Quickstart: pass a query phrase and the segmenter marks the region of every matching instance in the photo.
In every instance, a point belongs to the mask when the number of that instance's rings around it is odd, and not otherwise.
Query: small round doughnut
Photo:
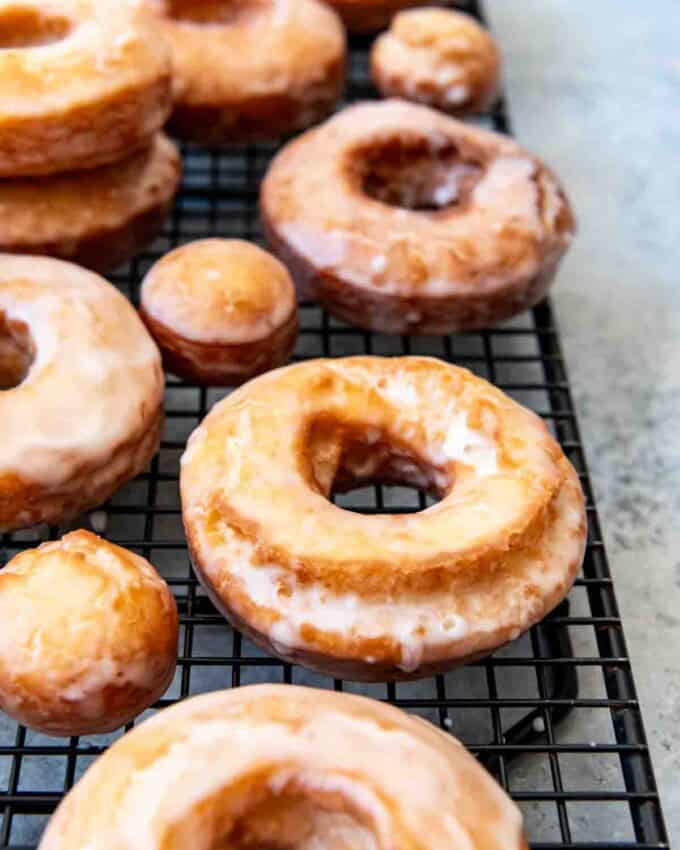
[[[120,486],[143,470],[159,446],[164,385],[159,352],[130,303],[119,291],[97,275],[72,264],[49,258],[0,254],[0,332],[3,342],[0,359],[0,383],[6,388],[0,395],[0,528],[4,531],[46,522],[57,524],[103,502]]]
[[[0,252],[46,255],[68,260],[100,272],[108,271],[131,259],[153,240],[160,230],[169,211],[180,180],[181,162],[178,150],[168,139],[158,134],[150,148],[138,151],[117,163],[83,171],[57,175],[40,179],[22,178],[0,182]]]
[[[0,708],[20,722],[48,735],[69,736],[109,732],[128,722],[160,698],[172,680],[177,660],[178,620],[176,604],[168,586],[146,560],[87,531],[80,530],[15,556],[0,572]]]
[[[366,329],[394,333],[444,333],[490,326],[533,306],[543,297],[571,240],[575,223],[562,186],[548,168],[509,138],[461,123],[432,109],[398,100],[355,105],[288,144],[274,159],[261,188],[261,210],[269,243],[293,274],[301,296],[314,298],[340,319]]]
[[[298,329],[297,306],[294,286],[286,268],[270,254],[253,244],[240,240],[206,239],[185,245],[167,254],[151,268],[142,284],[140,314],[161,350],[166,369],[187,380],[201,384],[234,386],[288,361],[295,346]]]
[[[134,0],[0,0],[0,177],[36,176],[89,168],[121,159],[130,151],[147,143],[165,122],[171,106],[171,60],[168,47],[155,31],[153,15]]]
[[[432,0],[327,0],[338,12],[348,30],[354,33],[372,33],[387,28],[394,15],[404,9],[425,4]]]
[[[385,97],[395,96],[422,103],[454,115],[464,115],[489,109],[498,96],[500,58],[496,43],[487,31],[468,15],[446,9],[433,7],[403,11],[395,16],[389,30],[378,37],[371,50],[371,71],[376,86]]]
[[[184,524],[196,572],[217,607],[239,628],[276,655],[342,678],[376,680],[424,677],[486,655],[537,623],[565,597],[581,564],[585,541],[584,499],[576,473],[540,419],[483,380],[458,367],[428,357],[355,357],[299,363],[257,378],[217,404],[191,437],[182,460],[180,481]],[[403,483],[434,491],[442,501],[413,515],[360,515],[331,504],[329,494],[374,482]]]
[[[421,718],[365,697],[288,685],[256,685],[196,696],[164,710],[127,733],[99,758],[62,802],[41,839],[40,850],[122,850],[127,847],[148,850],[239,848],[294,848],[298,850],[386,850],[392,848],[403,850],[528,850],[519,809],[478,761],[455,739]]]
[[[161,17],[161,27],[172,46],[175,69],[175,104],[170,126],[173,133],[181,138],[211,146],[249,142],[273,138],[301,129],[319,121],[331,112],[343,88],[346,52],[344,31],[336,13],[318,0],[239,0],[235,2],[220,0],[147,0]]]

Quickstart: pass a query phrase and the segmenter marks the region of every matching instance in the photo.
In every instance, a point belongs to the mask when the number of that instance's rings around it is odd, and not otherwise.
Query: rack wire
[[[160,452],[148,471],[119,491],[92,522],[96,526],[106,519],[108,538],[148,557],[173,586],[182,619],[176,679],[163,699],[145,715],[196,693],[264,681],[293,682],[368,694],[418,714],[458,736],[494,774],[523,809],[528,837],[536,850],[564,847],[576,850],[663,850],[668,844],[619,613],[589,479],[555,319],[548,302],[494,330],[443,337],[397,337],[363,332],[337,322],[313,304],[301,306],[301,334],[294,359],[362,353],[386,354],[424,353],[469,367],[542,415],[578,471],[588,499],[589,537],[584,567],[569,597],[542,625],[490,658],[447,675],[412,683],[365,685],[327,678],[269,657],[223,622],[191,572],[182,529],[177,485],[180,455],[188,435],[225,391],[193,386],[168,376],[166,399],[166,428]],[[183,187],[166,230],[149,251],[116,276],[116,283],[136,302],[139,281],[150,264],[178,244],[211,235],[261,240],[257,211],[258,184],[277,146],[261,144],[223,153],[186,149]],[[25,850],[35,847],[50,813],[91,762],[123,732],[62,740],[39,735],[0,715],[0,849]],[[346,494],[337,500],[349,509],[373,513],[422,510],[426,496],[409,488],[374,486]],[[352,40],[347,101],[375,96],[368,73],[367,38]],[[63,533],[67,529],[42,527],[2,538],[2,563],[20,550]],[[511,132],[504,101],[480,122],[503,132]],[[483,20],[478,0],[469,0],[466,10]]]

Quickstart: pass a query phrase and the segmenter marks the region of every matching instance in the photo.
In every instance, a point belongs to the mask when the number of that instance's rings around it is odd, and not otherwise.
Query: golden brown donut
[[[416,716],[365,697],[286,685],[256,685],[198,696],[175,705],[150,718],[117,741],[89,770],[62,802],[43,835],[39,850],[160,850],[236,848],[294,848],[298,850],[414,850],[528,850],[519,809],[483,767],[456,739]]]
[[[0,527],[3,531],[29,526],[41,522],[59,523],[105,501],[116,489],[143,470],[159,446],[164,385],[159,352],[129,301],[115,288],[100,277],[72,264],[49,258],[0,254],[0,382],[6,389],[0,393]]]
[[[575,221],[562,187],[549,169],[509,138],[461,123],[429,108],[397,100],[355,105],[288,144],[274,159],[261,188],[261,212],[270,245],[290,269],[302,296],[314,298],[340,319],[363,328],[391,333],[442,333],[490,326],[531,307],[543,297],[571,240]]]
[[[154,17],[135,0],[0,0],[0,81],[0,177],[36,176],[92,167],[115,161],[148,142],[166,120],[171,104],[171,60],[167,46],[154,27]]]
[[[193,382],[212,385],[237,385],[260,373],[281,365],[289,359],[297,339],[298,325],[295,291],[290,275],[281,263],[256,245],[240,240],[206,239],[185,245],[169,253],[152,267],[142,284],[140,314],[162,351],[165,366],[171,372]]]
[[[181,160],[177,148],[165,137],[159,134],[153,141],[151,147],[134,153],[120,162],[93,169],[41,178],[22,178],[0,182],[0,250],[9,253],[46,255],[72,261],[100,272],[106,272],[131,259],[153,240],[160,230],[169,211],[180,180]]]
[[[540,621],[568,592],[581,564],[585,542],[584,497],[575,471],[540,419],[485,381],[460,368],[428,357],[354,357],[303,362],[259,377],[217,404],[190,438],[182,460],[180,481],[184,524],[195,570],[217,607],[242,631],[279,656],[342,678],[376,680],[423,677],[488,654]],[[331,504],[329,494],[377,481],[409,484],[437,492],[441,502],[413,515],[360,515]]]
[[[354,33],[370,33],[379,31],[387,27],[395,14],[407,8],[426,4],[432,0],[327,0],[338,12],[348,30]]]
[[[489,33],[469,15],[441,8],[431,7],[400,12],[393,19],[389,30],[378,37],[371,50],[371,69],[374,82],[383,95],[401,97],[435,107],[454,116],[487,110],[497,98],[499,84],[500,58],[496,43]]]
[[[112,731],[141,713],[164,693],[173,678],[177,655],[178,619],[175,600],[167,585],[146,560],[87,531],[80,530],[15,556],[0,572],[0,708],[20,722],[48,735],[71,736]]]
[[[212,146],[269,139],[301,129],[319,121],[330,113],[343,88],[346,49],[344,31],[336,13],[317,0],[147,0],[161,17],[161,29],[172,45],[175,70],[175,106],[170,125],[172,132],[182,138]]]

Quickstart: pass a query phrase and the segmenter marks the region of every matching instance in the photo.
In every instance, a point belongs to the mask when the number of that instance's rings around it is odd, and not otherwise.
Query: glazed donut
[[[237,385],[260,373],[281,365],[289,359],[297,339],[298,325],[295,289],[289,274],[281,263],[261,248],[241,240],[206,239],[185,245],[167,254],[150,270],[142,284],[140,314],[161,349],[166,368],[175,374],[195,383],[214,385]]]
[[[178,624],[177,607],[168,586],[147,561],[82,529],[15,556],[0,572],[0,708],[19,722],[49,735],[66,736],[92,734],[112,731],[140,714],[163,694],[173,678],[177,654]]]
[[[500,59],[495,40],[469,15],[435,7],[402,11],[394,17],[390,29],[375,40],[371,53],[371,72],[376,86],[383,95],[401,97],[428,105],[454,115],[463,115],[488,109],[498,96]]]
[[[177,148],[164,136],[158,134],[150,148],[136,152],[121,162],[85,171],[62,174],[40,179],[24,178],[0,181],[0,252],[47,255],[72,261],[100,272],[106,272],[133,258],[158,234],[168,213],[180,180],[181,162]]]
[[[404,9],[425,4],[432,0],[327,0],[338,12],[348,30],[354,33],[372,33],[386,28],[395,14]]]
[[[464,124],[428,108],[396,100],[352,106],[287,145],[274,159],[261,188],[261,210],[269,243],[292,272],[302,297],[313,297],[337,317],[362,328],[390,333],[442,333],[487,327],[531,307],[543,297],[571,240],[575,225],[570,206],[556,177],[539,161],[508,138]]]
[[[98,850],[167,850],[189,846],[197,850],[261,848],[294,848],[298,850],[366,850],[370,848],[426,850],[527,850],[520,811],[490,775],[457,740],[422,719],[365,697],[286,685],[257,685],[197,696],[163,711],[120,738],[88,771],[63,801],[43,835],[39,850],[78,850],[97,846]]]
[[[0,0],[0,57],[0,177],[36,176],[92,167],[118,160],[130,151],[147,143],[165,122],[171,106],[171,60],[167,46],[154,29],[154,18],[134,0]]]
[[[269,139],[301,129],[319,121],[330,113],[343,88],[346,48],[343,28],[335,13],[318,0],[260,0],[148,0],[161,18],[162,28],[172,46],[176,77],[175,106],[170,125],[174,134],[182,138],[212,146]]]
[[[354,357],[303,362],[259,377],[217,404],[191,437],[182,460],[180,481],[184,525],[196,572],[217,607],[243,632],[278,656],[347,679],[379,680],[422,677],[486,655],[538,622],[565,597],[581,564],[585,538],[584,498],[575,471],[540,420],[485,381],[460,368],[428,357]],[[330,504],[329,494],[377,481],[405,483],[435,491],[442,501],[414,515],[360,515]]]
[[[122,484],[143,470],[159,446],[164,385],[159,352],[132,307],[120,292],[100,277],[72,264],[48,258],[0,255],[0,325],[4,349],[14,349],[16,357],[0,356],[0,380],[6,388],[0,395],[0,528],[4,531],[46,522],[57,524],[103,502]]]

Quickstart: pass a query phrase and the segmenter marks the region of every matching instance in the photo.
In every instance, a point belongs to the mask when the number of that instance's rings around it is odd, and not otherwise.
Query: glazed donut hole
[[[70,33],[73,27],[72,22],[63,16],[46,13],[33,6],[16,5],[7,9],[0,13],[0,49],[39,47],[51,44],[65,39]]]
[[[178,622],[176,602],[166,583],[146,560],[87,531],[80,530],[16,555],[0,572],[0,707],[20,722],[46,734],[65,736],[111,732],[145,710],[165,692],[174,674],[177,652]]]
[[[395,136],[353,151],[351,157],[356,183],[363,194],[384,204],[410,210],[433,211],[454,206],[464,207],[483,174],[484,168],[479,160],[462,154],[452,140]]]

